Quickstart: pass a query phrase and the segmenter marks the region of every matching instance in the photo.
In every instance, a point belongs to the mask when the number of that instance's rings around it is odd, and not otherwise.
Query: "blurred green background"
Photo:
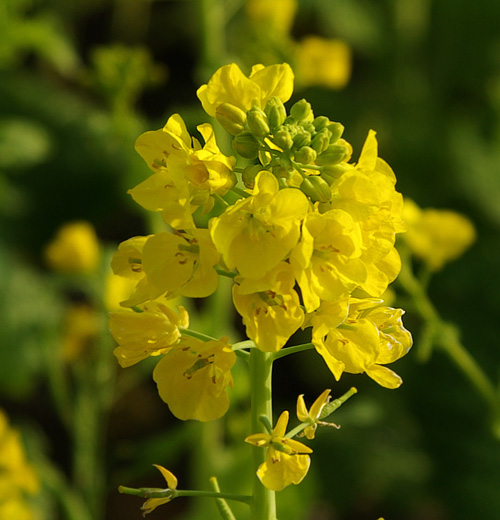
[[[397,174],[399,191],[423,207],[449,208],[466,214],[477,228],[477,240],[468,252],[433,277],[429,292],[442,317],[460,327],[462,341],[495,383],[500,377],[500,265],[500,4],[493,0],[298,0],[295,15],[286,1],[282,3],[283,24],[252,19],[243,0],[0,0],[0,405],[24,434],[29,456],[41,466],[42,493],[36,500],[36,519],[87,518],[76,514],[81,478],[74,474],[74,439],[60,409],[78,407],[79,363],[92,373],[95,359],[54,360],[63,336],[64,315],[70,304],[98,299],[111,253],[121,240],[149,232],[150,221],[125,193],[149,174],[133,147],[138,134],[161,127],[172,113],[180,112],[193,132],[196,125],[209,120],[196,99],[196,90],[221,65],[235,61],[248,73],[253,63],[299,62],[300,42],[310,34],[343,41],[351,52],[347,85],[334,89],[299,77],[292,101],[306,97],[316,113],[345,124],[345,138],[353,144],[355,161],[370,127],[377,131],[380,153]],[[471,520],[497,520],[500,516],[500,441],[491,435],[488,408],[448,358],[437,351],[424,365],[411,353],[394,367],[405,383],[397,392],[383,389],[364,376],[345,376],[332,388],[336,397],[354,384],[360,392],[334,416],[341,432],[321,431],[315,444],[311,472],[301,486],[280,494],[281,518],[327,520]],[[246,434],[238,418],[239,409],[221,425],[179,424],[158,397],[149,365],[118,375],[110,338],[104,340],[106,379],[119,378],[105,415],[92,416],[102,425],[102,486],[92,519],[140,519],[140,499],[117,495],[117,485],[162,486],[151,464],[169,466],[182,480],[182,487],[195,486],[218,453],[209,443],[220,444],[221,427],[240,441]],[[102,270],[93,279],[58,276],[48,269],[42,252],[62,224],[78,219],[91,222],[102,244]],[[304,393],[309,403],[334,381],[319,357],[304,353],[278,363],[275,378],[276,409],[293,407],[297,394]],[[216,518],[207,502],[179,500],[152,513],[150,518]],[[240,486],[237,465],[248,457],[246,446],[219,462],[222,484]],[[54,402],[59,370],[70,382],[74,400],[58,406]],[[409,311],[404,322],[418,340],[420,320]],[[85,389],[90,402],[99,383]],[[234,391],[235,400],[243,400],[244,388]]]

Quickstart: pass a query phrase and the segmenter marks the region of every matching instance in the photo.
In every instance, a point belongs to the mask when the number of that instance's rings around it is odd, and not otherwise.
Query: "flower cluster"
[[[365,373],[384,387],[397,388],[402,379],[385,366],[403,356],[411,346],[411,336],[401,323],[402,310],[383,306],[381,297],[400,271],[400,259],[394,246],[396,234],[404,230],[402,197],[395,189],[396,177],[387,163],[379,158],[375,133],[370,131],[357,163],[351,161],[352,147],[343,137],[343,125],[315,115],[307,100],[298,101],[287,111],[284,104],[293,94],[293,73],[289,65],[255,66],[247,77],[235,63],[220,68],[197,93],[203,107],[232,137],[233,157],[222,153],[210,123],[197,126],[203,142],[190,135],[180,115],[172,115],[163,129],[140,135],[135,146],[153,173],[130,192],[135,201],[149,211],[159,212],[168,229],[164,232],[132,238],[122,243],[111,262],[115,274],[135,280],[135,289],[121,305],[128,308],[111,313],[111,332],[119,344],[114,353],[124,368],[150,356],[162,356],[153,373],[161,397],[178,418],[207,421],[222,416],[228,408],[227,387],[232,384],[231,368],[236,356],[227,339],[204,341],[188,330],[189,319],[185,308],[172,309],[168,302],[180,297],[206,298],[217,289],[219,274],[233,279],[232,295],[235,308],[241,316],[248,336],[262,352],[278,353],[298,329],[309,329],[314,346],[338,381],[343,372]],[[282,414],[272,433],[249,436],[248,442],[268,449],[267,463],[258,471],[263,484],[275,490],[300,481],[308,470],[310,449],[285,435],[289,413]],[[306,436],[313,437],[320,411],[329,396],[324,395],[309,416],[302,402],[299,413],[307,427]]]

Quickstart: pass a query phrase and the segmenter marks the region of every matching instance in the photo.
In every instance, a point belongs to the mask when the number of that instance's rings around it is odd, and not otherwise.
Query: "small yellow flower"
[[[48,264],[52,269],[65,273],[90,273],[96,269],[99,261],[99,243],[94,228],[90,223],[83,221],[78,221],[65,224],[58,231],[55,238],[47,247],[45,251],[45,257]]]
[[[396,361],[408,352],[412,344],[411,334],[404,328],[401,318],[403,313],[402,309],[394,309],[387,307],[378,307],[378,300],[368,299],[362,300],[351,300],[348,317],[336,328],[330,328],[326,325],[330,317],[321,315],[325,311],[321,308],[311,320],[313,324],[313,342],[317,351],[323,358],[337,381],[343,372],[354,373],[365,373],[382,386],[389,388],[398,388],[402,382],[401,378],[391,370],[383,365]]]
[[[247,336],[253,340],[258,348],[267,352],[275,352],[281,349],[293,334],[302,324],[304,320],[304,313],[301,308],[298,295],[294,288],[295,281],[289,264],[282,262],[262,279],[258,280],[243,279],[237,278],[233,288],[233,299],[235,307],[243,318],[243,322],[246,327]]]
[[[350,78],[352,61],[351,50],[348,44],[342,40],[334,39],[327,39],[312,35],[304,38],[296,47],[296,67],[297,81],[306,86],[320,86],[332,89],[340,89],[346,86]]]
[[[180,340],[181,334],[179,327],[187,328],[189,324],[189,317],[187,312],[181,305],[177,313],[160,302],[148,302],[142,306],[142,312],[136,312],[127,309],[110,312],[110,327],[111,333],[119,346],[115,348],[113,352],[122,367],[129,367],[150,356],[156,356],[164,354]]]
[[[325,405],[329,402],[331,389],[327,389],[318,397],[308,411],[305,405],[303,394],[299,395],[297,402],[297,417],[302,422],[308,422],[309,426],[304,431],[305,436],[309,439],[314,439],[318,423],[322,411]]]
[[[224,195],[235,183],[233,169],[235,162],[234,157],[228,157],[221,153],[217,145],[211,124],[202,124],[197,127],[206,143],[202,146],[198,140],[190,136],[180,115],[175,114],[168,119],[163,129],[143,133],[136,141],[136,150],[155,173],[129,192],[135,201],[149,211],[162,212],[163,220],[175,229],[190,229],[194,227],[192,213],[201,205],[206,212],[211,209],[214,202],[211,194]]]
[[[474,227],[468,218],[454,211],[434,209],[421,209],[411,200],[405,198],[404,209],[404,218],[408,225],[408,229],[403,238],[414,255],[422,259],[433,272],[440,269],[448,262],[458,258],[474,242],[476,235]]]
[[[287,427],[289,419],[289,415],[288,411],[284,411],[280,416],[271,434],[263,433],[253,434],[247,437],[245,441],[255,446],[267,448],[266,457],[266,461],[259,466],[257,474],[263,485],[269,489],[276,491],[280,491],[290,484],[299,484],[303,479],[307,473],[310,465],[310,458],[307,454],[312,453],[311,449],[305,445],[293,439],[285,437]]]
[[[173,499],[173,496],[170,496],[162,498],[151,498],[145,501],[141,508],[143,511],[143,516],[144,516],[150,513],[159,506],[169,502]],[[157,464],[153,465],[160,471],[164,478],[167,484],[167,490],[162,489],[161,491],[169,491],[175,492],[177,488],[178,482],[177,478],[168,470],[162,466]]]
[[[270,98],[279,97],[283,103],[289,100],[293,91],[293,80],[294,76],[291,67],[287,64],[273,65],[266,67],[262,65],[254,65],[249,77],[245,76],[239,67],[234,63],[218,69],[207,83],[198,89],[197,94],[205,111],[212,116],[216,116],[217,107],[225,103],[238,108],[246,112],[255,105],[263,109]]]
[[[162,357],[153,372],[153,378],[157,384],[160,397],[168,405],[171,412],[178,418],[182,420],[190,420],[209,421],[222,417],[229,408],[229,399],[226,391],[228,386],[232,386],[233,380],[230,371],[236,360],[236,356],[226,338],[205,342],[192,337],[184,336],[179,344]]]
[[[301,222],[309,209],[309,202],[303,193],[293,188],[279,189],[278,181],[270,172],[260,171],[255,180],[255,186],[252,196],[243,199],[228,208],[222,215],[211,220],[209,227],[213,241],[229,270],[236,268],[243,277],[258,279],[263,277],[285,259],[300,237]]]

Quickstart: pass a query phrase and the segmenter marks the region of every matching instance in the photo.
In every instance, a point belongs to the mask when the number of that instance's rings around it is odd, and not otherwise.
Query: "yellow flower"
[[[128,299],[120,302],[121,305],[128,307],[140,304],[149,299],[154,299],[160,296],[161,293],[152,294],[142,264],[142,258],[144,246],[148,239],[154,235],[133,237],[121,243],[112,258],[111,265],[114,274],[132,280],[136,284]]]
[[[27,500],[27,495],[35,495],[39,490],[39,480],[34,470],[27,461],[19,432],[9,426],[6,414],[0,408],[0,512],[1,518],[9,519],[32,520],[35,515]]]
[[[296,47],[296,67],[297,81],[306,86],[320,86],[333,89],[340,89],[346,86],[351,76],[351,66],[352,60],[350,48],[346,42],[336,39],[327,39],[312,35],[304,38]]]
[[[161,211],[164,221],[176,229],[188,229],[194,227],[191,214],[202,205],[207,212],[213,205],[212,194],[224,195],[235,183],[233,169],[235,162],[234,157],[228,157],[221,153],[217,145],[211,124],[203,124],[196,127],[206,142],[203,148],[198,140],[190,136],[183,120],[177,113],[169,118],[163,129],[143,133],[136,141],[136,150],[155,173],[129,192],[135,201],[146,209],[152,211]]]
[[[170,496],[162,498],[151,498],[145,501],[141,508],[144,512],[143,511],[143,516],[150,513],[159,506],[169,502],[173,499],[173,496]],[[167,484],[167,489],[157,490],[160,491],[169,491],[175,492],[177,488],[178,482],[177,478],[168,470],[162,466],[157,464],[153,465],[160,471],[164,478]]]
[[[122,367],[129,367],[150,356],[157,356],[165,353],[180,340],[181,334],[179,327],[187,328],[189,324],[189,317],[187,312],[181,305],[177,313],[160,302],[149,302],[143,305],[142,312],[135,312],[131,310],[120,310],[110,313],[110,327],[111,333],[119,346],[115,348],[113,353]]]
[[[404,231],[405,227],[402,217],[402,197],[395,189],[396,178],[390,166],[378,156],[378,146],[374,131],[370,131],[364,145],[358,162],[355,166],[347,165],[347,169],[332,185],[333,198],[331,203],[323,205],[320,209],[324,211],[332,207],[346,211],[359,225],[362,238],[362,253],[360,258],[366,269],[365,279],[359,284],[360,288],[372,296],[377,297],[381,296],[399,272],[401,266],[399,256],[394,246],[396,234]]]
[[[315,401],[308,412],[304,401],[303,394],[299,395],[297,402],[297,417],[302,422],[308,422],[309,424],[304,431],[305,436],[309,439],[314,439],[318,423],[322,411],[325,405],[329,402],[331,389],[326,389]]]
[[[408,229],[403,238],[414,255],[422,259],[432,271],[440,270],[448,262],[458,257],[474,242],[476,233],[473,225],[467,217],[453,211],[434,209],[421,209],[411,200],[405,198],[404,209],[404,218],[408,225]]]
[[[266,457],[266,461],[259,466],[257,474],[263,485],[269,489],[276,491],[280,491],[290,484],[299,484],[306,475],[310,465],[310,458],[307,454],[312,453],[311,449],[303,444],[293,439],[285,437],[287,427],[289,419],[289,415],[288,411],[284,411],[280,416],[274,429],[271,434],[263,433],[253,434],[247,437],[245,441],[255,446],[267,448]]]
[[[361,259],[362,249],[362,236],[360,227],[346,211],[333,209],[324,213],[312,212],[307,215],[304,221],[300,242],[290,255],[290,261],[302,293],[304,304],[307,311],[311,312],[320,306],[321,301],[334,301],[346,296],[366,280],[366,266]]]
[[[236,357],[226,338],[205,342],[192,337],[184,336],[179,344],[162,358],[154,369],[153,378],[157,384],[160,397],[168,405],[171,412],[178,418],[182,420],[190,420],[209,421],[222,417],[226,412],[229,406],[229,399],[226,392],[228,385],[232,386],[233,382],[230,370],[235,363]]]
[[[400,386],[402,381],[398,375],[383,365],[393,362],[405,355],[412,345],[411,334],[404,328],[401,318],[403,313],[402,309],[395,309],[388,307],[377,307],[378,300],[367,299],[363,300],[351,300],[348,317],[336,328],[329,327],[330,315],[321,316],[324,310],[320,308],[313,319],[313,334],[312,341],[317,351],[323,358],[336,379],[339,380],[342,372],[357,373],[365,373],[382,386],[389,388],[396,388]]]
[[[273,65],[266,67],[262,65],[254,65],[249,77],[245,76],[239,67],[233,63],[217,70],[207,83],[198,89],[197,94],[205,111],[212,116],[216,116],[217,107],[225,103],[238,108],[246,112],[255,105],[263,109],[270,98],[277,97],[283,102],[289,101],[293,91],[293,72],[288,64]]]
[[[309,209],[309,203],[305,195],[298,190],[291,188],[279,190],[278,181],[270,172],[262,171],[256,176],[253,194],[229,207],[221,216],[211,219],[209,227],[214,244],[222,256],[224,262],[229,269],[236,268],[243,277],[258,279],[264,276],[286,258],[299,239],[301,222]]]
[[[283,34],[288,34],[292,26],[297,9],[297,0],[275,0],[271,2],[267,0],[247,0],[245,7],[248,18],[254,23],[266,28],[270,32],[277,32]]]
[[[270,272],[261,280],[248,280],[237,278],[233,287],[233,300],[236,308],[243,318],[243,322],[246,327],[247,336],[252,339],[260,350],[268,352],[276,352],[284,346],[294,332],[303,324],[304,314],[301,308],[298,295],[294,288],[295,281],[289,264],[283,262]]]
[[[105,303],[106,309],[109,311],[121,309],[120,303],[128,298],[133,291],[136,285],[135,279],[122,277],[110,272],[106,278]]]
[[[208,296],[216,290],[218,283],[218,275],[214,268],[219,259],[219,255],[211,240],[208,230],[204,229],[192,229],[191,232],[158,233],[148,238],[143,248],[142,265],[147,278],[151,298],[166,293],[166,298],[172,298],[178,296],[196,297],[200,298]]]
[[[47,247],[45,251],[45,257],[48,264],[52,269],[65,273],[90,273],[96,269],[99,261],[99,243],[94,229],[90,223],[83,221],[78,221],[65,224],[58,231],[55,238]]]

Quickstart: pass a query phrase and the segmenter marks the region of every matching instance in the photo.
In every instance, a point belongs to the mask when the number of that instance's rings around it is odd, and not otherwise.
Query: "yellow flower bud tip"
[[[278,97],[274,97],[269,99],[264,110],[268,118],[268,122],[271,130],[274,132],[283,124],[285,120],[287,115],[286,110],[282,101]]]
[[[215,116],[217,120],[226,131],[232,135],[237,135],[245,129],[245,124],[247,118],[245,112],[236,106],[229,103],[223,103],[218,105],[215,111]]]

